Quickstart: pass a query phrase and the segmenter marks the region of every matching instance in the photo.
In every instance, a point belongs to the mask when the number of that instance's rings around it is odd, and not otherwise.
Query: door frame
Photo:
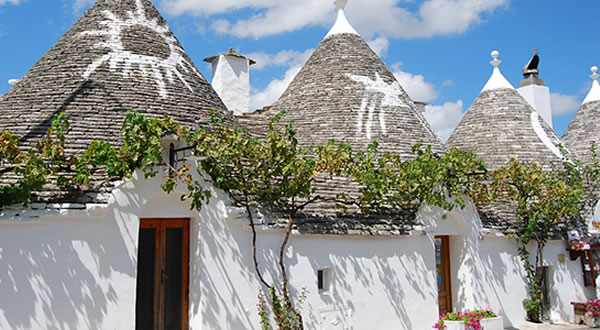
[[[156,228],[154,274],[154,300],[153,304],[154,308],[154,324],[161,330],[164,328],[164,290],[160,290],[164,282],[160,280],[164,275],[164,267],[166,252],[164,243],[166,240],[166,228],[183,228],[183,234],[182,266],[181,311],[182,329],[189,329],[189,260],[190,238],[190,230],[191,218],[140,218],[139,230],[146,228]]]
[[[442,280],[446,285],[447,302],[448,312],[451,312],[453,308],[452,284],[451,275],[450,245],[450,236],[444,235],[436,235],[433,239],[441,239],[442,242],[440,250],[440,255],[442,262]],[[439,302],[439,287],[438,290],[438,311],[441,315],[441,313]],[[436,275],[437,273],[437,259],[436,261]],[[434,250],[435,248],[435,242],[434,244]]]

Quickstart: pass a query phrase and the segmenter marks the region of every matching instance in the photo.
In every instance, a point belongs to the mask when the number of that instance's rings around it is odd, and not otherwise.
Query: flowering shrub
[[[585,306],[586,310],[586,314],[590,317],[594,318],[595,319],[600,319],[600,299],[593,299],[588,301]]]
[[[445,321],[463,321],[467,329],[484,330],[480,322],[482,319],[498,317],[489,307],[485,309],[474,310],[472,311],[468,310],[465,312],[453,312],[445,314],[440,315],[438,322],[434,324],[433,328],[438,329],[446,329]]]

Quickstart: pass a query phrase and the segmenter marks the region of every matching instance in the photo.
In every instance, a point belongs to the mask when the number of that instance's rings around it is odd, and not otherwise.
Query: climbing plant
[[[191,209],[200,210],[212,198],[205,181],[228,193],[232,201],[246,210],[252,234],[252,247],[255,272],[267,295],[259,294],[259,312],[263,329],[271,328],[271,317],[279,329],[303,329],[301,305],[306,293],[294,298],[290,291],[285,258],[288,244],[298,215],[314,202],[331,197],[341,208],[353,208],[365,214],[384,213],[390,216],[403,216],[398,210],[414,210],[424,203],[450,210],[464,207],[468,199],[480,204],[487,203],[497,195],[518,203],[518,234],[519,250],[527,272],[531,302],[539,298],[539,284],[536,267],[541,263],[543,250],[554,224],[568,216],[577,213],[577,204],[582,192],[581,176],[577,166],[567,163],[561,168],[545,171],[535,164],[514,162],[496,171],[487,171],[484,162],[473,154],[453,148],[439,155],[429,146],[415,145],[409,157],[379,151],[376,140],[365,150],[354,151],[348,144],[331,141],[324,145],[301,148],[292,124],[282,124],[284,112],[273,119],[264,138],[253,137],[247,130],[227,124],[225,120],[214,114],[208,127],[193,131],[185,128],[169,118],[149,118],[130,110],[123,121],[123,143],[119,149],[104,141],[93,141],[81,155],[67,155],[64,148],[69,125],[64,115],[55,116],[48,134],[33,148],[21,148],[17,137],[4,129],[0,137],[0,208],[13,204],[30,202],[32,192],[43,190],[44,185],[55,179],[58,185],[79,187],[88,183],[99,170],[117,178],[130,178],[139,168],[147,179],[165,173],[162,187],[168,194],[181,184],[187,189],[180,199],[189,201]],[[284,234],[278,253],[278,273],[271,283],[264,275],[264,267],[259,262],[256,210],[265,208],[273,211],[273,225],[282,229]],[[164,162],[161,140],[165,135],[174,135],[191,146],[202,159],[197,162],[200,178],[191,172],[192,166],[185,162],[174,168]],[[322,196],[316,188],[317,180],[350,180],[351,193],[341,193],[336,196]],[[531,241],[538,245],[535,263],[530,262],[527,247]],[[160,167],[169,167],[169,171],[159,171]]]
[[[378,143],[374,142],[365,150],[354,153],[344,169],[344,175],[351,177],[360,186],[358,198],[350,199],[342,193],[340,197],[343,202],[349,201],[359,207],[364,213],[377,212],[393,212],[400,209],[412,209],[425,203],[431,206],[436,206],[448,210],[465,207],[466,198],[480,202],[489,199],[489,190],[483,180],[487,173],[483,160],[468,152],[453,148],[442,154],[433,152],[431,146],[424,146],[417,143],[412,149],[412,156],[408,157],[392,153],[378,153]]]
[[[558,223],[563,222],[579,213],[579,204],[584,191],[580,170],[574,163],[567,161],[550,169],[545,169],[536,163],[528,162],[522,162],[512,159],[508,165],[491,172],[490,186],[495,195],[503,201],[509,201],[516,205],[516,221],[513,225],[514,232],[513,237],[517,243],[520,258],[523,263],[526,274],[528,287],[528,296],[523,302],[529,321],[540,322],[542,314],[542,274],[544,262],[543,257],[544,248],[551,237]],[[532,242],[535,247],[533,261],[529,249]]]
[[[0,186],[0,208],[19,203],[27,204],[30,200],[32,192],[42,190],[45,184],[53,180],[60,186],[79,186],[89,183],[90,177],[100,170],[105,171],[110,177],[123,178],[130,178],[136,169],[141,169],[147,179],[157,174],[157,165],[164,165],[162,158],[161,138],[168,134],[177,134],[186,135],[188,131],[177,124],[170,118],[150,119],[131,110],[126,115],[122,128],[124,142],[121,148],[116,149],[107,141],[93,141],[81,155],[66,155],[65,150],[65,137],[69,129],[69,123],[66,117],[61,113],[52,118],[51,125],[46,134],[34,147],[22,148],[18,139],[15,135],[5,129],[0,132],[0,179],[5,180]]]
[[[483,162],[470,154],[454,149],[442,155],[432,152],[430,147],[414,146],[412,160],[404,160],[398,155],[390,153],[379,154],[376,141],[365,151],[353,152],[349,145],[332,141],[320,146],[300,148],[292,124],[281,124],[283,113],[273,118],[265,139],[253,137],[244,129],[227,125],[223,118],[213,115],[210,126],[194,131],[182,127],[169,118],[151,119],[132,111],[127,113],[123,126],[123,145],[117,149],[105,141],[93,141],[81,155],[66,155],[64,145],[69,123],[62,114],[54,118],[46,137],[39,142],[36,150],[21,151],[17,137],[3,130],[0,153],[4,172],[13,171],[15,180],[0,187],[1,207],[19,202],[28,203],[32,191],[40,191],[54,176],[59,184],[77,186],[87,184],[97,171],[102,170],[112,177],[130,178],[136,169],[141,169],[146,178],[157,176],[159,166],[170,166],[163,162],[163,152],[160,142],[165,135],[173,134],[186,141],[202,158],[198,163],[200,174],[215,186],[226,191],[234,202],[246,209],[252,234],[253,261],[256,274],[266,290],[275,323],[279,329],[293,329],[304,328],[299,305],[305,294],[294,300],[290,293],[285,259],[286,249],[293,229],[296,216],[312,203],[327,197],[318,195],[315,185],[317,178],[324,180],[342,177],[350,178],[358,184],[357,194],[348,195],[340,194],[334,198],[342,205],[359,208],[363,213],[378,212],[386,209],[418,207],[422,202],[450,209],[464,205],[463,193],[472,198],[484,190],[475,178],[485,173]],[[284,233],[278,256],[279,284],[267,282],[258,259],[255,210],[262,207],[274,210]],[[191,208],[199,210],[210,200],[210,192],[191,174],[191,165],[183,163],[179,168],[171,168],[162,186],[166,192],[172,192],[180,182],[187,187],[187,193],[182,195],[182,200],[189,200]],[[264,304],[261,313],[264,328],[270,327],[270,322],[265,321],[268,309]]]

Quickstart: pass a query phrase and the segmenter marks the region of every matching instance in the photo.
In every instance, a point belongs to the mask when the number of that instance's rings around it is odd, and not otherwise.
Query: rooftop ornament
[[[538,66],[539,64],[540,59],[539,58],[537,49],[533,48],[533,56],[525,67],[524,66],[523,72],[524,78],[528,78],[531,74],[535,75],[539,74]]]
[[[598,66],[594,66],[589,69],[592,71],[592,75],[590,76],[593,80],[592,87],[590,91],[587,96],[583,102],[583,104],[584,104],[595,101],[600,101],[600,85],[598,81],[598,78],[600,78],[600,76],[598,73]]]
[[[334,4],[338,9],[338,16],[336,21],[334,25],[326,36],[325,38],[333,35],[346,33],[359,35],[356,31],[348,21],[345,15],[344,10],[349,0],[333,0]]]
[[[538,51],[535,47],[533,50],[533,56],[528,63],[523,69],[523,74],[524,80],[521,81],[521,88],[529,85],[534,85],[543,86],[543,80],[539,79],[539,72],[538,68],[540,60],[538,55]]]
[[[334,0],[334,3],[337,8],[342,10],[345,9],[346,6],[348,2],[348,0]]]
[[[510,89],[515,89],[502,74],[500,71],[499,66],[502,62],[502,61],[498,59],[500,53],[496,49],[490,53],[493,59],[490,63],[494,68],[492,75],[482,90],[482,92],[490,90],[507,88]]]

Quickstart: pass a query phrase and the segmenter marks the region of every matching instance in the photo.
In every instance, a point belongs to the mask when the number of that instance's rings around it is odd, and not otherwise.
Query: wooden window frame
[[[594,257],[594,251],[600,250],[600,244],[592,244],[589,250],[580,251],[581,261],[583,276],[584,286],[596,288],[596,278],[600,272],[600,260],[596,260]]]

